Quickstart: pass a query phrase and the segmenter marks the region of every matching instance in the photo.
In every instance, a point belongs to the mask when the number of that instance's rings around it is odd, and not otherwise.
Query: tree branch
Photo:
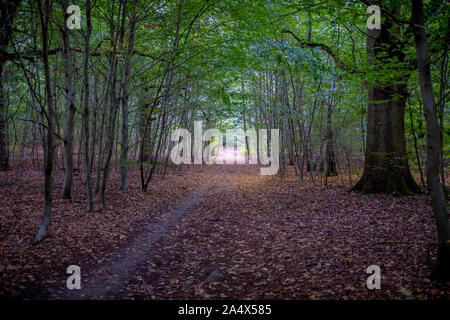
[[[287,29],[283,29],[281,33],[287,33],[292,35],[296,40],[301,47],[306,48],[319,48],[324,51],[333,58],[334,61],[337,66],[344,70],[356,73],[362,73],[353,66],[350,66],[343,61],[342,60],[334,51],[331,47],[325,44],[311,41],[302,40],[296,35],[291,31]]]

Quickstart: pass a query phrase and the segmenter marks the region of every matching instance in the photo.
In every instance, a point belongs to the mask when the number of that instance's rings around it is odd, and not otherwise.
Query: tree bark
[[[75,101],[73,83],[72,79],[73,75],[71,62],[70,45],[70,31],[67,27],[65,22],[69,16],[66,12],[68,5],[66,0],[63,6],[63,8],[65,14],[61,32],[62,32],[63,47],[62,54],[64,65],[65,80],[66,86],[65,90],[67,103],[66,118],[64,133],[64,157],[65,161],[64,180],[62,194],[62,199],[71,199],[71,195],[73,180],[73,172],[74,168],[73,159],[73,143],[74,119],[76,110],[75,105]]]
[[[335,176],[338,174],[336,164],[334,145],[333,131],[332,126],[332,117],[334,102],[331,96],[327,103],[327,123],[326,132],[327,136],[326,149],[326,177]],[[334,84],[333,82],[332,88],[334,88]]]
[[[117,55],[119,36],[119,32],[123,25],[124,9],[124,0],[119,2],[118,17],[121,21],[118,28],[113,24],[110,26],[111,42],[112,51],[110,57],[109,87],[108,92],[110,107],[109,122],[107,127],[106,156],[104,165],[102,182],[100,191],[101,195],[102,206],[106,207],[106,191],[107,183],[111,166],[111,161],[113,150],[115,137],[114,132],[116,121],[117,111],[119,103],[117,96],[118,68],[118,59]]]
[[[90,13],[91,13],[91,7],[90,0],[86,0],[86,23],[87,25],[85,37],[85,52],[83,69],[84,75],[84,104],[83,117],[84,139],[84,158],[86,179],[88,198],[88,211],[91,212],[94,210],[94,205],[92,184],[91,177],[91,159],[89,149],[90,135],[89,120],[90,116],[89,103],[90,96],[89,77],[89,66],[90,44],[91,31],[92,29]]]
[[[10,169],[9,161],[8,134],[8,107],[5,102],[5,98],[2,79],[4,66],[6,61],[6,55],[7,49],[12,32],[12,26],[13,20],[21,1],[19,0],[2,0],[0,3],[0,73],[0,171],[5,171]]]
[[[396,75],[390,80],[383,80],[387,75],[380,74],[375,83],[370,84],[368,96],[368,109],[365,163],[363,175],[359,181],[351,190],[361,191],[363,193],[372,193],[377,192],[400,195],[410,195],[420,192],[420,188],[413,179],[408,164],[404,126],[404,115],[407,95],[407,77],[403,75]],[[396,40],[396,35],[391,21],[386,19],[380,29],[367,30],[367,57],[370,65],[380,68],[385,60],[386,64],[396,58],[400,63],[404,61],[403,48]]]
[[[46,135],[45,154],[44,183],[45,207],[44,215],[38,232],[33,242],[35,244],[41,241],[46,237],[48,228],[50,224],[51,219],[52,197],[51,193],[52,185],[52,176],[54,157],[54,148],[53,137],[55,117],[55,113],[53,103],[53,99],[50,74],[50,67],[48,59],[48,28],[50,9],[51,11],[49,0],[44,0],[44,13],[41,4],[41,0],[38,0],[38,8],[42,29],[42,53],[44,69],[45,83],[45,90],[48,108],[47,113],[48,122]]]
[[[131,71],[131,59],[134,48],[134,36],[135,30],[136,10],[134,9],[136,6],[136,1],[132,1],[131,6],[133,9],[130,19],[130,32],[128,44],[127,54],[125,62],[125,72],[124,79],[122,83],[122,121],[121,144],[120,167],[120,189],[124,190],[128,189],[128,180],[127,176],[128,168],[128,164],[127,164],[129,144],[128,145],[129,133],[129,116],[128,103],[129,99],[128,94],[128,84]]]
[[[440,133],[437,112],[437,105],[434,97],[428,53],[427,39],[423,13],[423,0],[411,0],[412,8],[412,18],[416,51],[416,56],[421,93],[427,130],[427,152],[426,169],[427,183],[431,193],[433,211],[437,229],[438,239],[438,254],[432,275],[432,279],[444,281],[450,280],[450,228],[449,217],[446,208],[444,192],[440,184],[439,177],[440,153]]]

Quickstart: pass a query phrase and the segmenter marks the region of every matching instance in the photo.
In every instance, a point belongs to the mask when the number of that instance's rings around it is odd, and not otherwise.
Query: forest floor
[[[43,214],[42,172],[34,171],[0,173],[0,297],[50,299],[262,299],[450,299],[450,285],[431,282],[428,277],[435,254],[436,232],[431,210],[431,201],[428,196],[394,197],[378,194],[364,196],[347,192],[351,183],[338,177],[330,178],[328,188],[309,179],[299,182],[290,166],[284,182],[277,176],[261,176],[256,165],[186,166],[181,173],[169,172],[163,180],[159,177],[152,181],[146,194],[140,191],[138,170],[130,171],[130,188],[126,191],[117,190],[119,176],[113,172],[107,194],[108,206],[100,210],[100,203],[96,201],[96,210],[90,214],[86,209],[86,195],[82,174],[75,176],[73,200],[63,200],[59,198],[62,182],[62,170],[55,179],[52,222],[47,239],[34,247],[31,243]],[[69,290],[66,286],[68,265],[81,266],[82,290]],[[368,290],[366,268],[371,265],[381,266],[381,290]]]

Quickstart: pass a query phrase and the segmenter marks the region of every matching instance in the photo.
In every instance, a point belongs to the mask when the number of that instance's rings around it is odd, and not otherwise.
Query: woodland
[[[450,300],[450,223],[448,213],[449,118],[450,84],[449,79],[450,3],[445,0],[91,0],[0,0],[0,298],[34,299],[295,299],[330,300],[367,299]],[[176,135],[181,129],[198,136],[198,125],[202,133],[214,128],[220,137],[200,134],[200,147],[225,160],[210,164],[209,154],[182,151],[184,164],[173,159],[177,145],[196,145]],[[81,289],[69,287],[69,266],[79,266]],[[381,274],[377,288],[369,286],[368,266],[377,266]],[[270,161],[263,160],[260,149],[276,145],[272,130],[278,131],[279,150],[269,149]],[[267,138],[257,135],[254,150],[247,132],[267,132]],[[265,176],[262,172],[276,160],[276,174]],[[227,133],[232,129],[244,133],[242,139]]]

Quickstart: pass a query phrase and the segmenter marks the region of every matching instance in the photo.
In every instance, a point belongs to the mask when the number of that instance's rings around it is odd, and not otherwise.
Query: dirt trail
[[[53,287],[47,288],[39,298],[48,299],[108,299],[114,297],[117,291],[125,286],[132,274],[144,263],[152,259],[152,250],[157,242],[173,227],[178,224],[183,217],[190,214],[204,197],[206,192],[214,188],[214,184],[218,182],[223,177],[224,171],[220,170],[212,176],[207,183],[200,185],[195,188],[172,209],[167,210],[158,220],[154,220],[144,227],[144,230],[129,243],[118,250],[111,251],[100,265],[93,265],[86,268],[82,267],[81,274],[82,282],[81,289],[67,290],[65,282]]]

